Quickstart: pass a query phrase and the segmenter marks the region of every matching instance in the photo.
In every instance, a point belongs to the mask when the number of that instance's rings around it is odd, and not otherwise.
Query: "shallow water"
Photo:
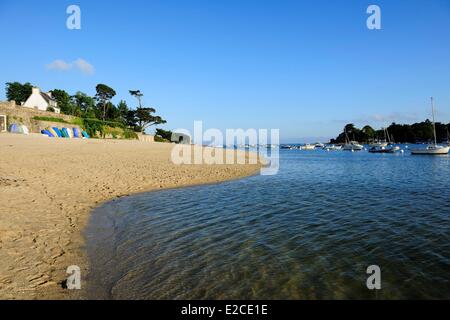
[[[450,298],[450,157],[411,156],[407,153],[394,155],[340,152],[281,150],[280,173],[275,176],[258,176],[222,184],[152,192],[116,200],[100,207],[93,214],[86,234],[92,270],[89,276],[89,297],[94,298],[140,299],[357,299]],[[369,291],[366,286],[366,267],[374,264],[380,266],[382,274],[382,291]]]

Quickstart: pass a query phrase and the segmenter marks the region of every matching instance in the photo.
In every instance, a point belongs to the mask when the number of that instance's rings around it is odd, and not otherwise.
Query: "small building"
[[[191,144],[191,137],[188,135],[182,133],[178,133],[174,132],[171,137],[171,142],[173,142],[181,144]]]
[[[57,106],[57,102],[52,96],[50,92],[47,93],[41,92],[40,88],[36,87],[32,87],[32,93],[28,99],[21,105],[24,107],[31,108],[43,111],[54,110],[55,113],[59,114],[60,110]]]

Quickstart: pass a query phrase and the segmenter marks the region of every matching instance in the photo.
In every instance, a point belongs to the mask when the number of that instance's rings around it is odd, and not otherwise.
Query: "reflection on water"
[[[92,267],[90,277],[89,294],[91,298],[140,299],[292,299],[393,298],[450,298],[450,183],[450,157],[416,157],[408,155],[379,155],[366,153],[281,151],[281,170],[277,176],[260,176],[216,185],[161,191],[124,198],[104,205],[94,212],[86,234]],[[380,265],[382,272],[382,290],[376,293],[366,288],[366,268],[373,264]]]

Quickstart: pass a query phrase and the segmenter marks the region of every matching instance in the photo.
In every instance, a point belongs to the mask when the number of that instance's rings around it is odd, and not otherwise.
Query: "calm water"
[[[281,151],[281,170],[277,176],[258,176],[223,184],[153,192],[116,200],[96,209],[86,234],[92,266],[88,290],[91,298],[140,299],[265,299],[446,298],[450,297],[450,157],[411,156],[407,153],[395,155],[337,152]],[[376,293],[366,288],[366,268],[373,264],[380,265],[382,272],[382,290]]]

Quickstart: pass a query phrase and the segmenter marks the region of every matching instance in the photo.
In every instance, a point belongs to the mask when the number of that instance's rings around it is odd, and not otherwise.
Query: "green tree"
[[[400,124],[392,123],[387,129],[389,135],[389,139],[398,143],[432,142],[434,139],[432,122],[428,119],[422,122],[411,124]],[[348,124],[345,128],[350,138],[353,139],[353,136],[357,137],[358,141],[364,142],[364,137],[371,131],[369,125],[360,130],[352,124]],[[438,122],[436,124],[436,133],[438,142],[445,141],[450,137],[449,128],[450,130],[450,124],[443,124]],[[374,136],[379,139],[387,139],[385,130],[382,129],[374,131]],[[341,133],[336,139],[330,139],[331,143],[343,143],[345,140],[345,133]]]
[[[168,131],[158,128],[156,130],[156,135],[157,135],[166,140],[171,141],[172,136],[172,132],[170,131]]]
[[[136,129],[141,132],[145,132],[145,130],[151,126],[166,123],[166,121],[159,116],[152,115],[157,111],[153,108],[149,108],[141,107],[143,108],[138,108],[135,112],[134,116],[136,120],[137,124]]]
[[[354,124],[352,123],[348,123],[350,124],[345,125],[344,130],[345,131],[349,134],[350,133],[354,133],[356,129]]]
[[[134,127],[136,131],[143,132],[151,126],[166,123],[166,121],[159,116],[153,115],[156,111],[154,108],[142,107],[142,101],[143,93],[139,90],[129,90],[129,93],[133,96],[137,98],[138,102],[138,107],[133,111],[129,113],[129,117],[130,123],[134,123]]]
[[[61,112],[65,114],[72,114],[74,113],[73,106],[71,103],[71,97],[66,91],[58,89],[55,89],[51,91],[53,98],[57,101],[58,107],[59,109],[60,107]]]
[[[376,134],[374,129],[371,126],[367,125],[363,127],[361,131],[364,135],[364,141],[372,140],[374,139]]]
[[[362,140],[361,131],[360,129],[356,128],[354,124],[352,123],[348,124],[344,127],[344,138],[346,133],[348,137],[348,139],[357,141]]]
[[[85,118],[94,118],[96,117],[95,110],[95,99],[82,92],[77,92],[71,99],[73,104],[81,111],[81,115]]]
[[[120,111],[118,109],[113,103],[109,102],[107,103],[106,114],[106,119],[110,121],[121,122],[122,122]]]
[[[135,128],[137,125],[136,113],[134,110],[130,110],[126,102],[126,101],[121,100],[117,107],[120,113],[121,121],[127,126],[131,128]]]
[[[143,94],[140,90],[129,90],[129,93],[133,96],[137,98],[138,102],[138,108],[142,108],[142,101],[141,101]]]
[[[102,112],[102,119],[104,120],[106,119],[108,104],[110,101],[116,94],[115,90],[108,86],[104,84],[98,84],[96,87],[96,95],[95,97],[99,104],[101,108]]]
[[[29,97],[31,95],[33,86],[29,83],[22,84],[18,82],[9,82],[7,83],[6,84],[6,96],[8,101],[15,101],[16,105],[21,105],[21,103],[26,101]]]

